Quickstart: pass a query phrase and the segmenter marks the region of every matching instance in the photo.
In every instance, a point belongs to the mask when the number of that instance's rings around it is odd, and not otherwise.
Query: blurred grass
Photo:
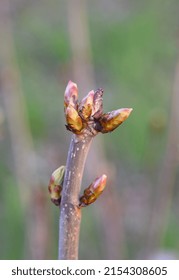
[[[100,72],[100,67],[106,70],[108,76],[107,81],[111,83],[111,87],[109,94],[112,98],[108,97],[113,103],[110,109],[118,103],[121,106],[130,106],[134,108],[133,116],[128,121],[128,125],[119,132],[120,141],[115,134],[110,135],[110,141],[115,144],[115,149],[118,149],[120,155],[125,156],[130,159],[132,158],[140,164],[145,164],[145,160],[144,156],[147,147],[154,156],[155,151],[146,146],[149,132],[150,116],[155,108],[164,112],[167,123],[168,100],[171,89],[171,85],[173,81],[169,79],[172,65],[171,62],[174,61],[176,51],[173,42],[168,39],[165,34],[161,34],[159,22],[160,19],[147,10],[146,13],[135,16],[126,21],[121,23],[117,22],[111,24],[104,28],[93,32],[92,42],[94,46],[94,61],[98,61],[103,63],[103,65],[97,64],[99,68],[96,72]],[[162,153],[162,146],[160,142],[159,152]],[[100,40],[96,40],[99,33],[101,34]],[[133,140],[131,141],[125,141],[126,138]],[[153,131],[154,138],[157,131]],[[93,34],[96,32],[96,36]],[[165,63],[165,69],[163,66]]]
[[[104,98],[105,110],[109,111],[121,107],[133,107],[134,111],[126,124],[117,131],[104,137],[106,156],[117,164],[123,161],[123,166],[133,174],[141,171],[148,176],[152,175],[151,180],[155,181],[165,147],[169,110],[169,103],[173,80],[173,74],[176,57],[176,31],[179,26],[178,17],[179,6],[177,1],[172,0],[169,5],[167,1],[152,1],[142,5],[140,9],[130,9],[124,17],[111,14],[106,23],[106,18],[99,12],[98,16],[93,16],[93,8],[89,7],[89,18],[94,67],[97,86],[103,87],[105,91]],[[20,68],[23,90],[26,97],[31,128],[36,147],[40,147],[43,158],[50,167],[51,159],[46,158],[45,148],[52,146],[52,140],[61,145],[65,158],[68,147],[64,139],[71,137],[65,130],[63,112],[63,92],[72,72],[71,67],[71,57],[65,13],[65,3],[53,0],[50,4],[46,1],[33,2],[21,10],[15,12],[13,16],[14,26],[14,36],[18,63]],[[14,178],[6,179],[7,174],[12,172],[12,165],[7,145],[2,140],[1,153],[5,148],[8,155],[1,163],[2,193],[1,206],[3,210],[1,214],[1,222],[4,226],[0,233],[1,247],[0,258],[22,258],[23,245],[23,219],[17,195],[15,191],[16,185]],[[100,238],[95,220],[95,211],[85,211],[85,218],[82,223],[81,244],[80,250],[82,258],[103,258],[102,249],[100,249]],[[169,226],[163,246],[174,248],[178,242],[178,226],[174,216]],[[128,257],[136,258],[139,241],[131,239],[129,233],[128,245]],[[82,247],[86,241],[89,245],[89,251]],[[55,209],[55,220],[58,221],[58,210]],[[94,243],[97,248],[95,252],[90,250]],[[56,258],[56,253],[54,248],[53,258]],[[4,184],[8,185],[8,189],[4,188]],[[140,5],[142,1],[135,1]],[[8,135],[4,135],[5,142]],[[12,241],[16,235],[16,242]],[[56,247],[56,240],[52,246]],[[55,225],[55,233],[58,225]],[[3,153],[3,157],[7,156]]]
[[[8,178],[3,182],[5,186],[4,190],[2,194],[2,199],[1,203],[2,205],[1,218],[1,222],[3,226],[1,228],[1,233],[0,237],[1,243],[1,259],[23,259],[24,249],[24,224],[23,222],[25,217],[21,207],[18,195],[17,196],[16,186],[13,181],[15,180],[12,177],[8,176]]]

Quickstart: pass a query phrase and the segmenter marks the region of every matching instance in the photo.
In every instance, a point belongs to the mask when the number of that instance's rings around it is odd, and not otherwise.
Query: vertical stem
[[[96,172],[100,174],[101,170],[105,171],[110,174],[110,178],[108,176],[108,183],[111,178],[113,182],[113,191],[108,193],[108,199],[105,203],[109,204],[107,208],[102,207],[103,211],[99,211],[101,216],[100,221],[103,227],[103,235],[105,240],[103,248],[106,252],[109,259],[121,259],[125,250],[125,236],[122,219],[121,205],[116,201],[117,193],[117,179],[115,173],[111,174],[111,170],[116,169],[113,163],[108,161],[105,154],[103,141],[102,138],[97,138],[93,150],[90,154],[89,164],[87,164],[87,169],[89,177],[93,176],[93,171],[95,166]],[[93,59],[92,47],[91,46],[90,31],[88,19],[88,6],[87,0],[74,0],[72,1],[66,1],[67,9],[67,19],[69,34],[68,32],[71,49],[72,59],[73,78],[79,85],[80,83],[81,92],[85,92],[86,90],[94,87],[95,83]],[[110,202],[114,206],[115,204],[116,213],[118,213],[118,222],[116,223],[115,219],[111,219],[110,212],[111,206]],[[100,210],[102,205],[100,203],[96,205]],[[111,226],[106,227],[106,219]],[[110,230],[115,226],[116,230]],[[112,249],[111,244],[115,244]],[[78,36],[75,34],[78,30]],[[71,15],[73,10],[73,16]]]
[[[68,154],[66,166],[66,170],[64,179],[61,206],[60,216],[59,231],[59,259],[63,260],[78,259],[78,249],[80,228],[81,216],[81,209],[78,207],[79,203],[79,195],[81,184],[84,167],[89,148],[92,140],[92,136],[87,136],[85,135],[81,136],[73,135],[71,141]]]

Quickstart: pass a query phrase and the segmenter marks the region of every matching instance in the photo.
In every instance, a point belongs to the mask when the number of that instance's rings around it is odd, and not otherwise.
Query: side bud
[[[64,96],[64,105],[65,109],[70,105],[76,109],[77,109],[78,95],[78,91],[77,84],[72,82],[73,81],[69,81],[66,88]]]
[[[68,129],[74,133],[78,134],[81,130],[82,130],[83,126],[82,120],[78,113],[73,106],[69,105],[66,109],[65,112],[67,124],[67,129]]]
[[[93,90],[89,92],[87,96],[83,98],[79,105],[78,111],[80,116],[83,118],[81,119],[88,120],[91,115],[93,106],[94,92]]]
[[[96,127],[96,128],[99,132],[106,133],[113,131],[115,129],[125,121],[129,116],[133,109],[131,108],[124,108],[116,110],[115,110],[102,115],[100,119],[99,118],[98,123]],[[98,125],[99,123],[99,127]]]
[[[106,183],[107,177],[104,173],[101,177],[96,178],[94,182],[87,188],[84,190],[84,194],[83,195],[80,199],[80,202],[79,207],[85,207],[94,202],[100,195],[103,191],[105,187]]]
[[[61,201],[61,195],[62,187],[65,171],[65,166],[61,166],[53,172],[50,178],[49,185],[48,184],[48,189],[50,194],[51,200],[56,206],[59,206]]]
[[[100,116],[101,118],[101,116],[103,112],[103,88],[102,90],[101,88],[97,90],[94,94],[93,106],[92,115],[94,119],[98,119]]]

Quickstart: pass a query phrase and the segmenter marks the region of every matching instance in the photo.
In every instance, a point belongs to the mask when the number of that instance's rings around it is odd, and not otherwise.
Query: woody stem
[[[79,207],[79,196],[84,167],[86,159],[93,137],[88,135],[80,135],[80,136],[73,134],[70,145],[67,158],[66,169],[63,185],[63,190],[61,204],[60,212],[59,231],[59,246],[58,259],[65,260],[79,259],[78,258],[79,236],[80,232],[81,214],[81,210]]]

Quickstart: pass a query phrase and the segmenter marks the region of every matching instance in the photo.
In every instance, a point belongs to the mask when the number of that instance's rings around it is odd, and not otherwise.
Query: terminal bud
[[[98,119],[100,116],[101,118],[101,116],[103,112],[103,89],[99,88],[94,94],[93,108],[92,112],[92,116],[94,119]]]
[[[67,129],[68,129],[74,133],[78,134],[81,130],[82,130],[83,126],[82,120],[75,108],[73,106],[69,105],[66,109],[65,112],[67,124]]]
[[[78,91],[77,84],[72,82],[73,81],[69,81],[66,88],[64,96],[64,105],[65,109],[70,105],[76,109],[77,109],[78,97]]]
[[[86,97],[83,98],[79,105],[78,111],[80,116],[83,118],[81,119],[88,120],[91,115],[93,106],[94,92],[93,90],[89,92]]]

